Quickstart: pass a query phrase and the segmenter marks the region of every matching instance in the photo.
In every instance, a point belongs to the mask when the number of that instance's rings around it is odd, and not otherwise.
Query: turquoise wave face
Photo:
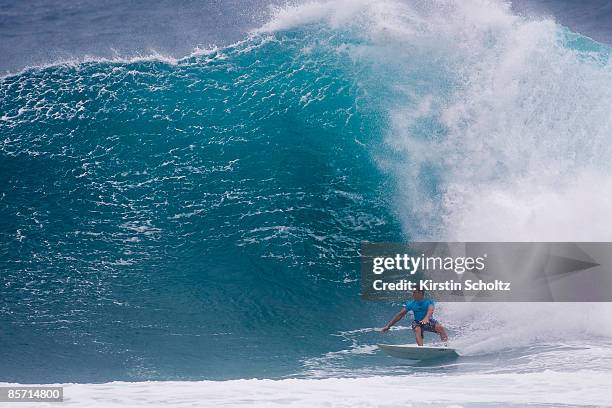
[[[258,37],[225,49],[177,61],[92,62],[32,69],[1,80],[2,143],[0,220],[2,272],[2,348],[19,357],[3,362],[3,381],[84,381],[155,378],[220,378],[285,373],[299,365],[297,356],[329,350],[328,332],[365,318],[354,315],[337,322],[334,316],[347,308],[360,308],[357,295],[358,249],[361,240],[398,240],[401,234],[390,210],[387,182],[369,155],[380,141],[381,114],[360,99],[363,95],[345,67],[346,62],[324,47],[304,54],[305,34],[297,32],[271,37]],[[44,361],[33,357],[46,349]]]

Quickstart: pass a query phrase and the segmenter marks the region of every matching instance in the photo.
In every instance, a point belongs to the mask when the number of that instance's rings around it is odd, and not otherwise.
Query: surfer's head
[[[421,300],[423,299],[425,294],[425,290],[423,289],[416,289],[412,292],[412,296],[414,300]]]

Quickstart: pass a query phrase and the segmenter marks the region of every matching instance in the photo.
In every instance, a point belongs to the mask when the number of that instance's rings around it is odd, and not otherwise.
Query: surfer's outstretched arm
[[[400,312],[396,314],[392,320],[380,331],[384,333],[389,330],[392,326],[403,318],[407,313],[407,310],[404,306]]]

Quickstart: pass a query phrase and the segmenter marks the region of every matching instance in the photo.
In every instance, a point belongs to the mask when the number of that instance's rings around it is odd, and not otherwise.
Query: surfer
[[[424,298],[425,290],[417,289],[412,292],[412,296],[413,300],[405,303],[401,311],[394,316],[394,318],[380,331],[383,333],[387,331],[395,324],[403,318],[409,311],[413,312],[414,320],[412,324],[412,328],[415,332],[416,342],[419,346],[423,346],[423,337],[424,331],[428,331],[438,333],[442,341],[446,343],[449,339],[443,326],[436,320],[432,316],[434,312],[434,300]]]

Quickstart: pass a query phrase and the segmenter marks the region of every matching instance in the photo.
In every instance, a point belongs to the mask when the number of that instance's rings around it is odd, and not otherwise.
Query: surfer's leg
[[[441,340],[445,342],[448,341],[448,337],[446,332],[444,328],[440,323],[436,323],[435,328],[436,332],[440,335]]]
[[[417,325],[414,329],[416,340],[416,341],[419,346],[423,346],[422,328],[421,327]]]

